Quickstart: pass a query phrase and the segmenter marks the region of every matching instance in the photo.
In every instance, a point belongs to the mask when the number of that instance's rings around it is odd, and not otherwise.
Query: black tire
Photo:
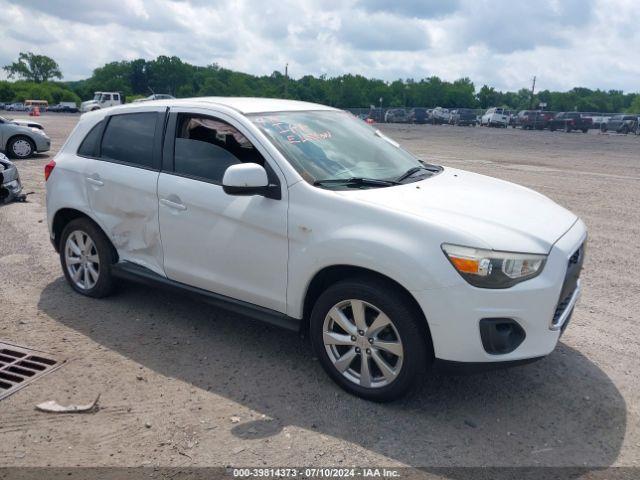
[[[569,126],[567,125],[566,124],[564,129],[565,133],[570,133],[572,130],[573,129]]]
[[[27,136],[19,135],[11,138],[7,145],[7,152],[11,158],[24,159],[31,157],[36,152],[36,147],[33,141]],[[22,151],[16,152],[14,149],[17,145],[24,144],[20,142],[25,142],[29,145],[29,149],[27,153],[22,153]]]
[[[587,132],[588,134],[588,128],[584,128],[583,127],[582,132],[586,134]]]
[[[112,293],[115,284],[111,269],[117,258],[117,255],[114,248],[109,240],[99,227],[91,220],[85,217],[72,220],[65,226],[60,237],[59,252],[62,270],[69,285],[77,292],[83,295],[96,298],[106,297]],[[67,258],[66,249],[67,240],[70,235],[78,231],[82,232],[90,238],[95,247],[95,252],[99,259],[98,279],[91,288],[80,288],[72,278],[66,263]]]
[[[310,337],[313,348],[327,374],[342,388],[348,392],[360,397],[377,402],[386,402],[395,400],[403,396],[420,385],[424,379],[428,367],[433,360],[433,349],[427,326],[423,317],[414,307],[408,295],[391,283],[368,277],[357,277],[338,282],[323,292],[314,305],[310,320]],[[373,387],[364,387],[347,378],[334,365],[323,340],[325,318],[333,307],[346,300],[359,300],[369,303],[387,315],[400,337],[403,351],[402,363],[395,379],[383,386]],[[378,368],[373,359],[367,355],[370,359],[371,370]],[[347,367],[355,363],[360,364],[359,356],[355,358]],[[369,326],[374,321],[370,317]],[[363,359],[366,352],[361,352]]]
[[[625,135],[629,133],[629,127],[627,125],[623,125],[623,126],[620,131],[620,133],[625,134]]]
[[[551,132],[554,132],[556,129],[556,127],[554,126],[550,126],[549,128]]]

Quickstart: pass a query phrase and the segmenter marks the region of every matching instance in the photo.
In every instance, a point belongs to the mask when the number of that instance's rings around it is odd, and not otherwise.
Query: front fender
[[[305,185],[300,188],[290,188],[289,231],[289,251],[287,301],[287,315],[301,319],[306,293],[311,282],[318,272],[330,266],[354,266],[374,271],[392,279],[411,292],[457,285],[464,282],[446,259],[441,249],[442,238],[451,238],[442,228],[434,225],[429,226],[415,217],[404,215],[369,204],[352,201],[332,192]],[[299,194],[298,190],[304,190],[304,194]]]

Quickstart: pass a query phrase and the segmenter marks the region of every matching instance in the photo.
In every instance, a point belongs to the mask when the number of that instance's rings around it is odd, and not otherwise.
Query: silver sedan
[[[49,150],[51,146],[51,141],[42,128],[37,127],[0,117],[0,151],[4,151],[8,156],[21,159],[30,157],[37,152],[44,152]]]

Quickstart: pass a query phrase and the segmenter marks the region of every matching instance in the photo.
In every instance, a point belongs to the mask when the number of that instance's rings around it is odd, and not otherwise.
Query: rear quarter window
[[[153,149],[156,126],[159,115],[155,112],[146,112],[116,115],[111,117],[107,125],[103,136],[101,148],[101,158],[148,168],[153,168]]]
[[[93,127],[85,137],[80,145],[77,153],[81,156],[88,157],[98,157],[99,153],[99,147],[103,129],[104,125],[104,119]]]

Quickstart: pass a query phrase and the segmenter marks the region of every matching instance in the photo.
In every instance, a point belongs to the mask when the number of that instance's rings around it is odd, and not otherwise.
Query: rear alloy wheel
[[[100,275],[100,261],[95,244],[91,238],[86,232],[79,230],[74,230],[67,238],[65,245],[65,261],[67,270],[75,286],[82,290],[89,290],[95,287]]]
[[[29,158],[35,152],[35,147],[33,143],[29,138],[25,137],[16,137],[10,141],[8,147],[8,151],[12,157],[22,159]]]
[[[322,294],[316,303],[311,316],[311,339],[315,350],[325,370],[342,388],[361,397],[376,401],[389,401],[399,398],[423,379],[428,363],[428,336],[420,326],[420,322],[425,322],[408,305],[407,299],[392,287],[356,279],[340,282],[332,286]]]
[[[111,266],[114,262],[115,256],[111,245],[106,237],[98,227],[90,220],[86,218],[80,218],[70,222],[63,230],[60,241],[60,259],[65,277],[74,290],[84,295],[98,298],[106,296],[111,293],[113,286],[113,281],[111,273]]]

